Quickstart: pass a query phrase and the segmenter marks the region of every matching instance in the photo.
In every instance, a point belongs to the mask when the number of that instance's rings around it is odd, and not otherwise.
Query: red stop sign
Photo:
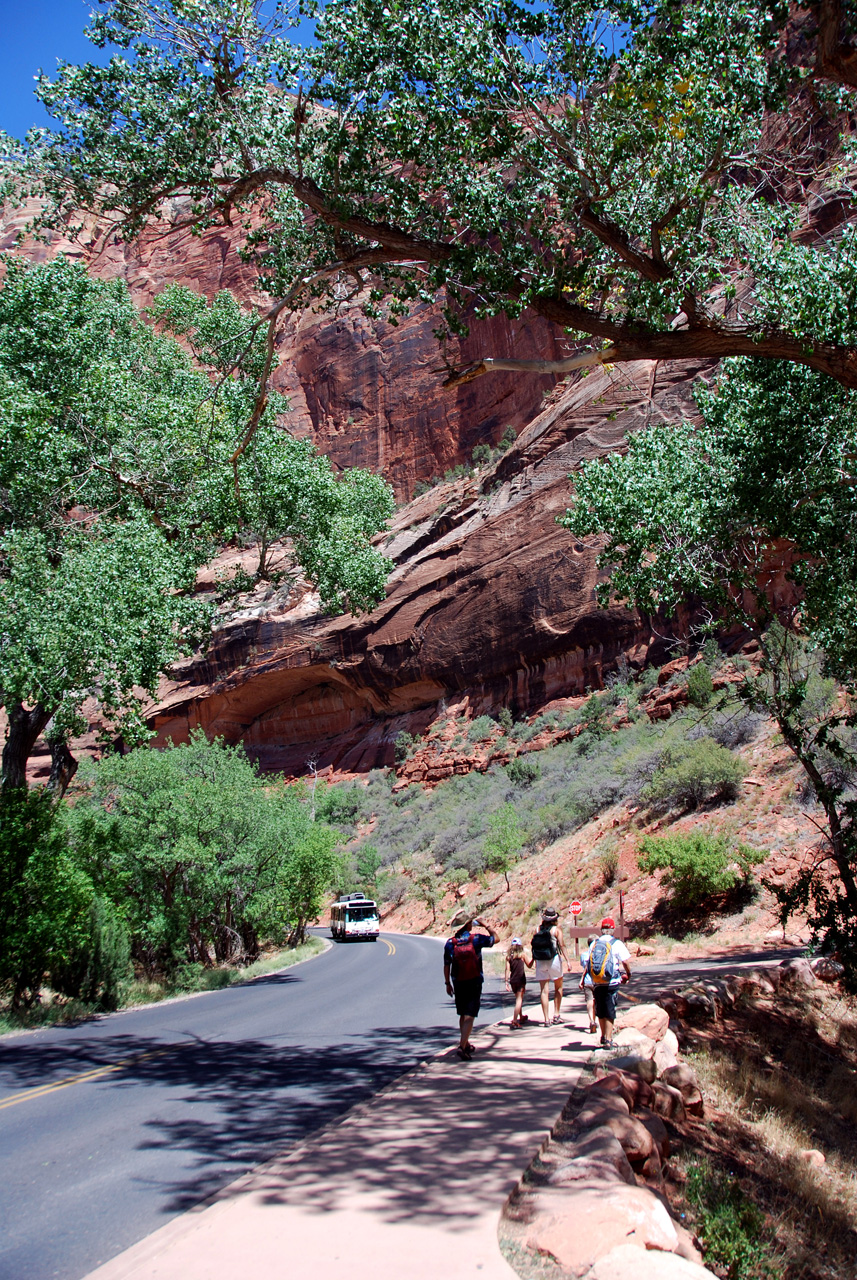
[[[582,909],[580,901],[576,900],[571,903],[570,908],[571,913],[575,918],[581,913]]]

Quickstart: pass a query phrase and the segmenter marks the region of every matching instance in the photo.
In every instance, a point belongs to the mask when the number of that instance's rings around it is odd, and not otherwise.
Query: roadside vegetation
[[[4,942],[0,963],[0,991],[8,1025],[37,1025],[43,1021],[111,1009],[184,991],[204,990],[226,985],[276,953],[274,964],[288,964],[288,950],[307,946],[306,925],[317,917],[340,873],[339,833],[314,813],[311,795],[302,784],[289,787],[262,779],[240,748],[209,741],[199,731],[188,744],[155,752],[143,748],[84,766],[67,800],[52,806],[45,795],[26,792],[5,798],[0,836],[0,925]]]
[[[857,1116],[853,1084],[857,1063],[857,1003],[837,990],[822,987],[791,994],[781,989],[775,997],[753,999],[726,1010],[718,1023],[687,1027],[686,1059],[695,1067],[711,1119],[672,1128],[674,1180],[678,1188],[669,1195],[686,1214],[687,1225],[704,1243],[706,1265],[725,1280],[840,1280],[852,1274],[857,1248]]]

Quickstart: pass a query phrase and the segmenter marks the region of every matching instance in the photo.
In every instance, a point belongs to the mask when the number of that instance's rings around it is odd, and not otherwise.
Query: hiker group
[[[561,1010],[563,995],[563,975],[572,971],[557,911],[549,908],[543,912],[539,929],[533,934],[528,957],[521,938],[513,937],[506,956],[506,986],[515,996],[514,1012],[509,1025],[517,1031],[530,1021],[523,1009],[528,969],[535,969],[535,978],[539,983],[543,1026],[565,1025]],[[599,935],[592,937],[580,960],[582,970],[579,986],[586,998],[590,1034],[601,1030],[601,1048],[612,1048],[617,994],[621,985],[631,980],[630,955],[623,941],[614,936],[615,920],[606,916],[601,923]],[[444,950],[444,975],[447,992],[454,997],[459,1020],[460,1040],[457,1053],[462,1060],[469,1061],[475,1051],[470,1039],[475,1018],[479,1013],[483,981],[482,950],[495,946],[496,938],[494,930],[475,917],[465,921],[446,943]]]

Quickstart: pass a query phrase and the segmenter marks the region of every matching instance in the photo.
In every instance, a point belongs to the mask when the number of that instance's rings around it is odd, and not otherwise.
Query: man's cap
[[[601,922],[600,929],[611,928],[615,928],[615,922],[613,918],[609,917],[605,917]]]
[[[558,919],[558,914],[554,908],[546,908],[542,913],[542,920],[554,920]]]

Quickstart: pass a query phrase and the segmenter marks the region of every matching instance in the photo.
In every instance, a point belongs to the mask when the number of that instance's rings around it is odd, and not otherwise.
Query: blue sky
[[[0,128],[13,137],[22,138],[29,126],[49,124],[48,118],[34,96],[34,77],[40,68],[51,75],[55,72],[58,60],[73,62],[99,60],[99,53],[83,35],[90,11],[90,0],[0,0]]]
[[[89,0],[0,0],[0,130],[21,140],[32,125],[48,126],[52,123],[34,95],[34,77],[40,69],[52,77],[60,60],[72,63],[91,62],[106,62],[110,52],[97,50],[83,35],[93,3]],[[264,11],[273,12],[274,0],[267,0]]]

